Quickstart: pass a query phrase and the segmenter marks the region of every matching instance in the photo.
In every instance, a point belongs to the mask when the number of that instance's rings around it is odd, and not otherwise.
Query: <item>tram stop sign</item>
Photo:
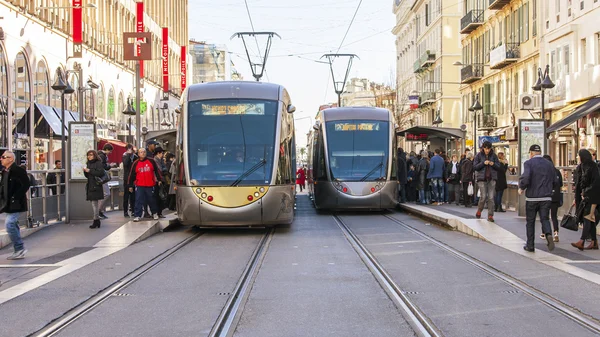
[[[152,54],[151,33],[147,32],[137,33],[139,32],[124,32],[123,35],[124,60],[131,61],[152,60]]]

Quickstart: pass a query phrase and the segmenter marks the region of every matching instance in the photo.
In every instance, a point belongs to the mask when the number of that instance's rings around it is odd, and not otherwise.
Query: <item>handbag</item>
[[[572,214],[573,209],[572,205],[569,210],[563,217],[561,221],[560,226],[566,229],[574,231],[578,231],[578,220],[575,215]]]
[[[471,196],[475,193],[474,192],[472,181],[471,183],[470,181],[467,189],[467,193],[470,197]]]
[[[101,185],[105,184],[111,180],[111,178],[106,170],[105,172],[104,170],[104,175],[101,177],[95,176],[96,182],[100,185]]]

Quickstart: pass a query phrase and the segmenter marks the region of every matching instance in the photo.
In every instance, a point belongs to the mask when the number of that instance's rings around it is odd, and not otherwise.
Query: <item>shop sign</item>
[[[429,135],[424,133],[415,134],[411,133],[406,133],[405,136],[405,140],[410,141],[428,141],[429,139]]]
[[[186,46],[181,46],[181,58],[180,56],[181,62],[181,67],[180,71],[181,73],[181,91],[183,92],[187,86],[187,50]]]
[[[472,139],[468,139],[466,140],[465,141],[465,145],[471,147],[473,146],[473,141]]]
[[[168,27],[162,27],[162,63],[163,85],[163,92],[169,92],[169,45],[168,47],[169,38]]]
[[[487,141],[493,144],[496,143],[500,142],[500,137],[498,136],[479,136],[478,139],[478,148],[480,148],[483,144],[483,143]]]

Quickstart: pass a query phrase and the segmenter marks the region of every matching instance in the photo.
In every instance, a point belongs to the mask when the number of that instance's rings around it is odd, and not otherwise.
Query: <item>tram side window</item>
[[[393,180],[397,179],[398,163],[398,157],[397,153],[398,153],[397,143],[396,136],[394,136],[392,141],[393,145],[392,147],[393,151],[392,156],[392,167],[390,179]]]
[[[277,184],[288,184],[295,183],[295,180],[291,180],[296,176],[292,172],[292,164],[291,139],[290,128],[287,119],[288,115],[287,112],[283,111],[281,122],[280,138],[279,149],[278,172],[277,177]]]
[[[316,180],[325,180],[327,179],[326,175],[325,156],[325,152],[323,134],[322,130],[323,129],[319,130],[318,141],[317,139],[318,145],[318,149],[316,154],[317,158],[316,162],[318,166],[317,167]]]

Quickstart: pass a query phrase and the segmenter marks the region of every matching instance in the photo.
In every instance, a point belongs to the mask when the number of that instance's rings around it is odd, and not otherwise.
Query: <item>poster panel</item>
[[[70,172],[69,179],[74,180],[86,180],[83,170],[87,164],[87,150],[96,150],[96,131],[94,122],[69,122],[69,158]]]
[[[541,119],[530,119],[528,120],[519,120],[519,163],[520,173],[522,175],[525,161],[529,159],[529,150],[530,146],[536,144],[540,146],[542,150],[542,153],[546,153],[546,138],[545,121]]]

